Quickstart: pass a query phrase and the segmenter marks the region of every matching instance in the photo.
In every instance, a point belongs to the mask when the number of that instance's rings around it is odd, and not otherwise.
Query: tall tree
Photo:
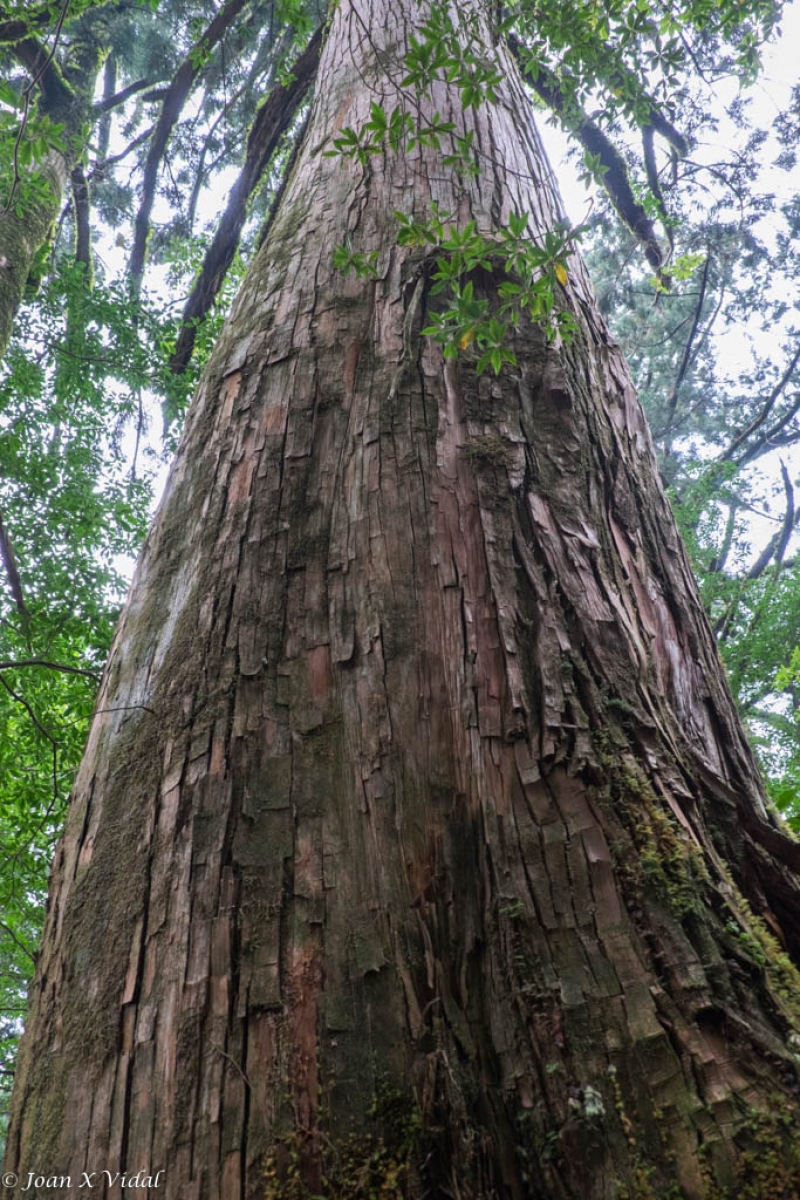
[[[332,13],[308,127],[287,185],[191,408],[169,484],[118,628],[53,875],[47,923],[16,1085],[6,1171],[46,1173],[35,1194],[61,1195],[64,1174],[122,1195],[116,1172],[146,1172],[172,1197],[343,1196],[563,1197],[792,1195],[800,1185],[800,1165],[790,1143],[798,1071],[791,996],[798,942],[800,851],[770,815],[659,479],[649,435],[622,358],[599,316],[580,260],[566,251],[559,208],[513,56],[477,8],[427,26],[436,38],[410,40],[417,16],[408,5],[341,1]],[[434,41],[445,47],[449,84],[435,73]]]

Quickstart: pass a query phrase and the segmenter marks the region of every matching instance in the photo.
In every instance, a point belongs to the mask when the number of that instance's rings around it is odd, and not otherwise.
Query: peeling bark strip
[[[388,73],[417,15],[384,0],[341,0],[333,17],[305,142],[273,223],[201,385],[115,640],[52,880],[48,921],[17,1078],[6,1170],[167,1172],[159,1195],[178,1200],[381,1195],[496,1200],[797,1195],[796,1159],[775,1151],[797,1095],[789,1010],[794,976],[768,930],[797,956],[798,888],[763,796],[662,490],[641,410],[576,260],[563,298],[581,325],[572,344],[555,348],[530,326],[514,335],[519,368],[477,380],[467,360],[447,364],[420,334],[433,304],[420,251],[395,246],[390,215],[398,207],[422,219],[432,198],[489,234],[515,210],[541,235],[559,212],[514,63],[500,50],[505,80],[498,104],[467,115],[443,87],[430,106],[474,135],[487,169],[464,184],[427,148],[343,166],[322,154],[334,129],[363,124],[372,100],[396,103]],[[377,281],[347,281],[331,269],[332,249],[348,235],[357,252],[381,248]]]

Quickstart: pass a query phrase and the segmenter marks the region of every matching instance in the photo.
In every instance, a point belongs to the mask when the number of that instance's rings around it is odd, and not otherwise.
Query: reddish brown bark
[[[515,332],[518,368],[477,379],[468,359],[448,363],[420,333],[432,305],[424,252],[394,244],[392,210],[425,214],[431,198],[489,234],[513,212],[527,212],[537,236],[553,225],[559,206],[511,59],[498,104],[464,117],[454,96],[439,88],[432,106],[475,131],[482,172],[463,182],[428,148],[345,166],[323,155],[336,128],[361,125],[374,98],[395,106],[390,59],[406,39],[404,6],[340,2],[333,18],[306,140],[278,212],[201,385],[117,635],[54,872],[46,932],[14,1100],[7,1169],[66,1173],[165,1170],[158,1196],[193,1198],[356,1196],[551,1198],[792,1196],[798,1180],[781,1134],[793,1111],[797,1061],[790,1033],[791,968],[764,930],[796,949],[797,884],[787,869],[797,851],[770,818],[658,476],[642,412],[577,261],[561,301],[580,322],[570,345],[550,345],[538,327]],[[356,250],[381,249],[377,281],[346,281],[331,268],[332,248],[349,234]]]

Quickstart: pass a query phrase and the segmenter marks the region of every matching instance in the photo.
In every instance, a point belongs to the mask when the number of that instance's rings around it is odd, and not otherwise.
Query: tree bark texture
[[[52,234],[60,209],[65,186],[71,166],[61,152],[53,150],[48,153],[46,161],[37,167],[37,189],[34,194],[29,178],[24,177],[18,189],[0,213],[0,356],[4,355],[11,337],[15,317],[22,301],[39,253]]]
[[[5,354],[12,334],[15,317],[29,287],[38,288],[41,266],[38,260],[53,238],[68,180],[73,176],[73,195],[76,208],[76,261],[89,262],[91,249],[85,227],[88,192],[78,161],[87,111],[93,100],[95,79],[109,48],[93,37],[76,40],[71,58],[61,70],[35,38],[26,38],[13,45],[13,53],[37,84],[37,101],[31,112],[48,118],[60,128],[61,149],[51,146],[42,160],[20,168],[15,151],[13,168],[4,182],[5,197],[0,210],[0,358]],[[65,10],[58,24],[59,32],[64,18]]]
[[[464,114],[453,91],[437,86],[430,107],[475,134],[480,174],[464,181],[432,149],[372,156],[366,167],[324,156],[337,129],[362,126],[372,100],[394,108],[400,56],[417,13],[400,1],[341,0],[332,19],[306,138],[275,218],[200,387],[116,637],[52,879],[47,925],[16,1084],[6,1169],[55,1173],[165,1171],[155,1195],[184,1200],[326,1197],[568,1198],[794,1196],[799,1182],[782,1134],[795,1109],[798,1063],[790,1013],[799,893],[790,869],[797,851],[766,812],[759,782],[659,479],[648,432],[620,353],[604,327],[577,259],[559,302],[576,316],[580,331],[564,346],[529,324],[513,333],[518,367],[477,378],[468,355],[449,363],[421,332],[433,308],[426,251],[396,246],[394,209],[425,218],[432,199],[489,235],[513,213],[527,213],[534,237],[553,227],[560,207],[512,59],[497,46],[505,77],[498,103]],[[331,267],[333,248],[348,237],[360,251],[380,250],[377,280],[346,280]],[[96,1195],[128,1194],[98,1177]],[[487,271],[475,287],[490,296],[497,282]],[[45,1181],[36,1196],[63,1195]]]

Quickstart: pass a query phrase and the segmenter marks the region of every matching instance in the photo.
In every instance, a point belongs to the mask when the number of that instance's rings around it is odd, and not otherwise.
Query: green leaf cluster
[[[398,244],[411,247],[431,247],[435,261],[430,273],[432,295],[446,294],[447,305],[432,314],[432,321],[422,332],[443,347],[444,358],[453,358],[473,345],[478,352],[475,368],[479,375],[491,367],[497,375],[505,364],[514,365],[517,361],[509,343],[512,328],[524,318],[543,325],[550,337],[569,337],[575,328],[571,314],[556,308],[557,287],[568,280],[566,261],[574,243],[582,231],[565,225],[547,232],[540,246],[527,233],[528,215],[510,213],[508,226],[489,238],[478,231],[474,220],[459,231],[451,214],[442,213],[434,203],[431,218],[424,222],[396,211],[399,227]],[[489,299],[475,296],[475,276],[479,271],[496,276],[494,308]]]
[[[410,89],[419,97],[428,97],[434,81],[441,79],[457,88],[463,109],[477,108],[486,103],[495,103],[503,76],[497,64],[484,45],[477,13],[460,12],[458,24],[445,6],[435,5],[418,27],[418,32],[409,37],[409,46],[404,59],[405,73],[399,86]]]

